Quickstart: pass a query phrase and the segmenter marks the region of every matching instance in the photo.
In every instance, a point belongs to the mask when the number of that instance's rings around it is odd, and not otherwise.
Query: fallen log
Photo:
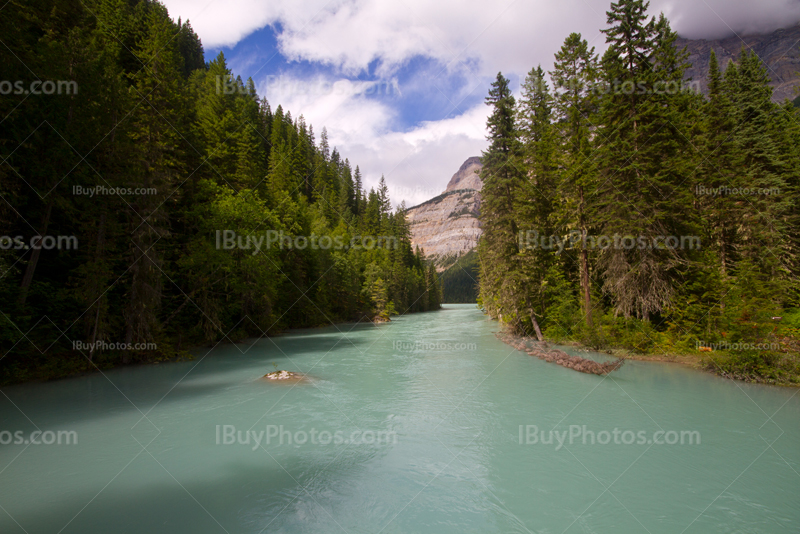
[[[625,362],[625,358],[619,358],[613,361],[603,363],[577,356],[571,356],[560,350],[547,348],[532,338],[522,337],[504,333],[498,333],[497,336],[500,340],[519,350],[543,360],[552,363],[580,372],[590,374],[605,375],[620,368]]]

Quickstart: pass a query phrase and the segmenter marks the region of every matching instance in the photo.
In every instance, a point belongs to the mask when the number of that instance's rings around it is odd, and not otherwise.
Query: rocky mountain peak
[[[483,187],[479,174],[482,168],[480,156],[474,156],[469,158],[464,162],[456,173],[452,177],[448,183],[445,192],[460,189],[472,189],[479,190]]]
[[[444,192],[436,197],[417,206],[407,209],[406,216],[410,226],[412,247],[419,246],[427,257],[434,260],[439,271],[443,270],[456,261],[460,257],[476,247],[482,231],[479,218],[480,210],[480,191],[482,184],[479,174],[482,168],[480,157],[470,157],[460,167],[450,180]]]

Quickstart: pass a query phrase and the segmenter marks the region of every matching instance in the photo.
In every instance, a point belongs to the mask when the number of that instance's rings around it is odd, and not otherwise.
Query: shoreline
[[[636,361],[678,364],[705,373],[729,380],[734,380],[754,384],[773,386],[796,388],[800,387],[800,383],[796,382],[767,379],[754,375],[737,375],[714,369],[709,363],[706,356],[699,354],[647,354],[633,353],[623,348],[614,348],[603,350],[597,350],[575,341],[570,341],[566,343],[556,343],[551,340],[545,340],[549,343],[608,355],[612,357]]]
[[[166,357],[158,354],[126,364],[120,362],[112,364],[100,358],[90,361],[73,356],[76,363],[73,371],[46,377],[36,376],[30,379],[4,382],[0,382],[0,387],[7,387],[39,383],[44,383],[83,377],[114,370],[128,368],[135,368],[162,364],[195,361],[198,357],[198,352],[218,346],[244,344],[251,341],[276,337],[298,331],[319,329],[332,326],[345,325],[365,325],[378,326],[391,322],[390,318],[383,320],[370,319],[369,314],[363,313],[361,318],[334,322],[312,326],[289,327],[269,335],[234,340],[220,341],[212,345],[204,343],[193,344],[185,348],[176,348],[174,356]],[[427,313],[441,310],[429,310],[425,312],[412,312],[415,313]]]

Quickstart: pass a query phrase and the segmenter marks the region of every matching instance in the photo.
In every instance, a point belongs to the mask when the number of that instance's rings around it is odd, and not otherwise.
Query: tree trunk
[[[544,339],[542,334],[532,306],[530,302],[530,299],[526,297],[526,303],[531,321],[538,340],[540,342],[544,343]],[[519,313],[516,315],[519,317]]]
[[[529,308],[529,312],[533,327],[535,331],[538,341],[544,343],[544,339],[539,326],[532,308]]]
[[[96,315],[91,340],[89,355],[89,360],[92,361],[96,343],[99,325],[101,305],[100,301],[102,297],[98,295],[97,302],[95,302],[96,310]],[[95,260],[98,264],[101,260],[104,241],[104,232],[106,215],[104,211],[101,215],[99,225]]]
[[[588,251],[586,247],[587,230],[586,229],[584,209],[584,191],[582,186],[579,187],[580,205],[580,220],[582,240],[581,247],[581,261],[580,265],[581,289],[583,294],[584,308],[587,326],[592,327],[593,323],[592,318],[592,312],[590,290],[590,285],[588,259]]]
[[[19,303],[20,307],[24,308],[26,301],[28,291],[33,279],[34,274],[41,252],[41,240],[46,234],[53,205],[52,197],[48,204],[40,226],[39,239],[38,246],[32,250],[31,257],[27,265],[20,288]]]

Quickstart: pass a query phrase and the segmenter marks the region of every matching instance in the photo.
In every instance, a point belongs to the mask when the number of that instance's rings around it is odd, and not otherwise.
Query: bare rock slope
[[[459,169],[450,180],[446,187],[445,192],[461,189],[468,189],[481,190],[482,184],[479,174],[482,168],[480,157],[470,157],[463,163]]]
[[[458,258],[476,247],[481,231],[479,218],[480,208],[480,191],[482,184],[479,174],[482,167],[479,157],[469,157],[453,176],[442,194],[417,206],[408,209],[406,214],[411,230],[413,247],[420,246],[427,257],[434,260],[439,271],[444,270]]]
[[[780,29],[768,34],[733,36],[725,39],[715,40],[696,39],[692,40],[680,38],[675,41],[678,49],[686,47],[689,54],[688,60],[692,65],[685,73],[686,78],[691,77],[693,81],[698,82],[703,93],[707,93],[710,51],[714,49],[721,69],[725,68],[731,60],[737,59],[743,46],[747,49],[752,49],[765,63],[773,91],[773,100],[780,103],[786,98],[792,99],[796,97],[795,89],[800,83],[798,76],[800,69],[800,24],[790,28]]]

